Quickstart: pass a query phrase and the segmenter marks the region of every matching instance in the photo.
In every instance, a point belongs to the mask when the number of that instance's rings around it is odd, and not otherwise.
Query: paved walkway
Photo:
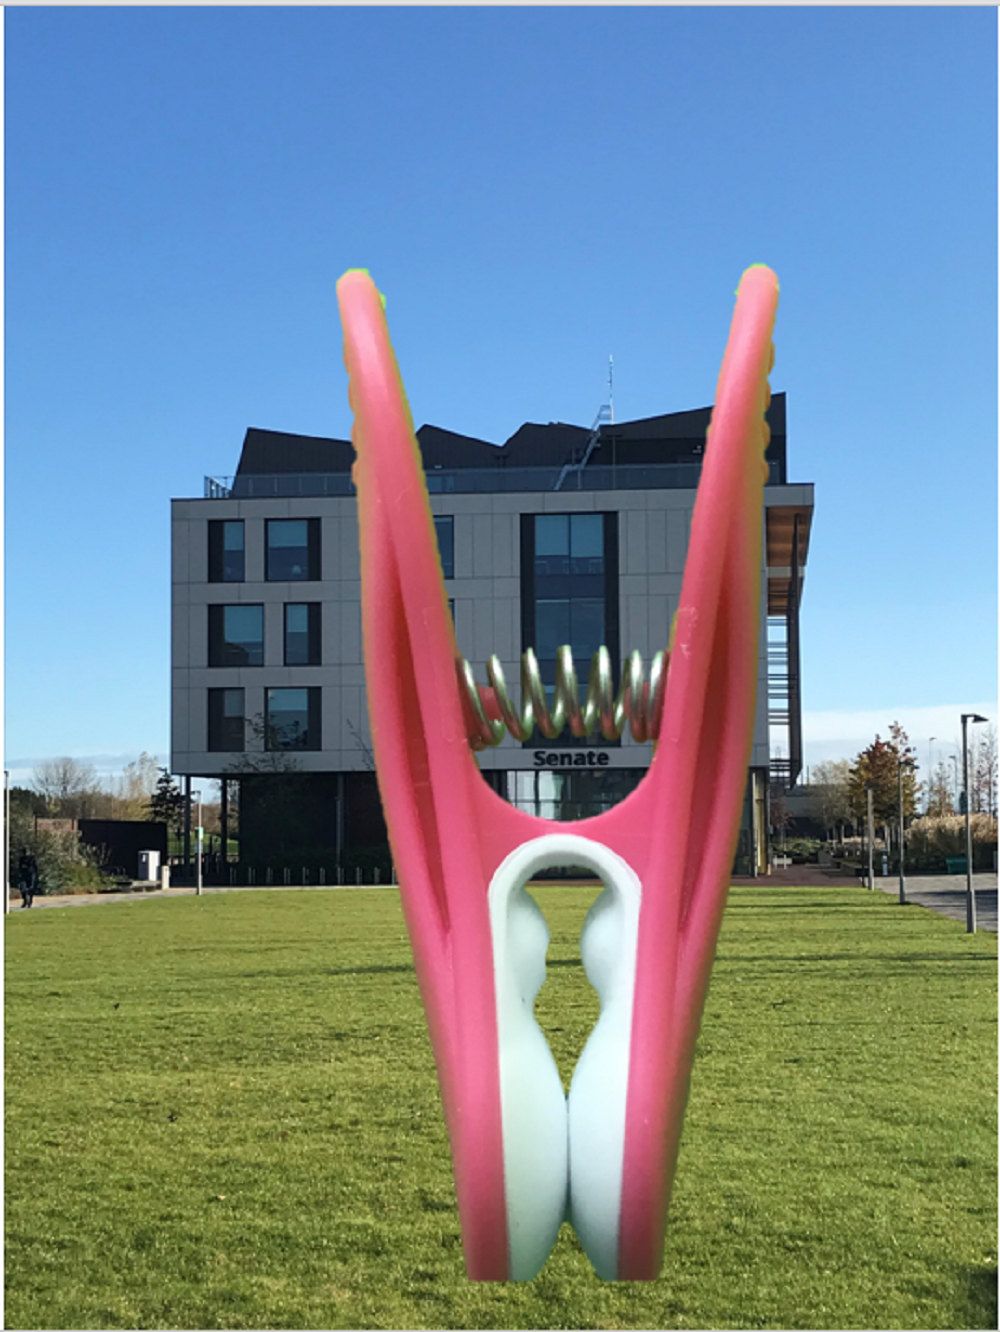
[[[923,907],[964,923],[966,919],[966,880],[964,876],[906,876],[906,896],[908,904]],[[195,888],[183,886],[165,890],[35,897],[34,905],[41,908],[78,907],[104,903],[144,901],[195,895]],[[763,886],[834,886],[839,883],[856,886],[859,881],[855,877],[829,873],[813,864],[776,870],[769,876],[759,878],[735,877],[733,883]],[[998,932],[998,876],[994,874],[974,874],[973,883],[976,891],[977,925],[979,929]],[[238,891],[357,891],[357,885],[278,885],[250,888],[241,885],[231,887],[205,886],[204,895]],[[875,877],[876,888],[898,899],[898,877]],[[11,910],[22,910],[20,900],[12,897]],[[379,885],[385,889],[393,885]]]
[[[967,881],[964,875],[949,875],[933,876],[922,875],[905,878],[905,896],[908,904],[915,904],[964,923],[967,919]],[[997,933],[998,928],[998,876],[994,874],[977,874],[972,875],[976,904],[977,928]],[[895,878],[875,878],[876,887],[899,900],[898,874]]]
[[[904,878],[907,904],[920,906],[964,923],[966,919],[966,879],[964,875],[908,875]],[[840,884],[857,886],[861,883],[857,877],[828,871],[814,864],[793,866],[774,870],[771,875],[759,878],[735,877],[733,883],[740,884],[831,887]],[[977,873],[972,877],[976,894],[977,928],[997,932],[997,900],[998,876],[994,873]],[[898,900],[898,875],[885,877],[875,875],[875,887]]]
[[[36,896],[32,908],[77,907],[106,903],[146,901],[196,895],[196,888],[187,886],[174,886],[166,890],[132,891]],[[317,885],[278,884],[268,885],[203,886],[203,895],[243,891],[301,891],[356,890],[359,886],[371,890],[373,885]],[[11,896],[11,911],[23,909],[19,897]],[[395,885],[374,885],[383,888]]]

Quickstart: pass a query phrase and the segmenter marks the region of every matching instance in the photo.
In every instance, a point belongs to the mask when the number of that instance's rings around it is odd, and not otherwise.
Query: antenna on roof
[[[609,354],[609,374],[608,378],[609,390],[609,400],[610,422],[612,425],[614,423],[613,400],[613,356]]]

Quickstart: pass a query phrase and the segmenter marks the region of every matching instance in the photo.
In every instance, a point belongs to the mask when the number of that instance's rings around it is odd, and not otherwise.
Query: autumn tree
[[[123,819],[140,820],[147,818],[149,803],[158,786],[158,774],[165,770],[158,767],[155,757],[143,751],[136,760],[126,765],[117,784],[116,797],[116,817]]]
[[[941,817],[951,815],[954,811],[954,805],[951,787],[950,775],[947,770],[947,766],[943,761],[939,761],[927,784],[927,815],[934,817]]]
[[[997,807],[997,783],[998,771],[997,728],[993,723],[984,728],[976,728],[974,750],[969,756],[971,811],[993,815]]]
[[[860,820],[867,818],[867,786],[872,788],[874,822],[885,830],[898,824],[899,815],[899,769],[902,761],[903,818],[912,818],[916,812],[916,757],[905,731],[897,721],[890,724],[890,739],[884,742],[877,733],[875,741],[859,754],[850,770],[849,787],[852,813]]]

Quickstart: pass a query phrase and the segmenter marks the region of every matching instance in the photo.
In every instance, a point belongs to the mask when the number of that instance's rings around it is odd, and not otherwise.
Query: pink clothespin
[[[367,272],[350,271],[338,283],[357,456],[354,473],[359,502],[363,631],[370,719],[380,789],[435,1057],[451,1147],[468,1276],[474,1280],[529,1280],[543,1267],[564,1219],[570,1219],[597,1273],[606,1280],[652,1280],[659,1276],[668,1206],[694,1052],[733,859],[752,740],[758,658],[763,492],[777,280],[768,267],[754,266],[741,279],[707,442],[665,682],[632,674],[621,706],[657,741],[650,768],[637,789],[608,813],[569,824],[534,818],[514,808],[486,786],[472,751],[508,724],[518,727],[498,675],[476,691],[458,650],[447,606],[422,462],[379,295]],[[524,884],[541,869],[567,863],[591,867],[605,883],[580,936],[583,964],[601,1000],[601,1014],[578,1061],[568,1098],[532,1008],[544,976],[548,928]],[[600,725],[617,724],[605,697]],[[533,720],[522,690],[522,723]],[[570,723],[584,724],[570,701]]]

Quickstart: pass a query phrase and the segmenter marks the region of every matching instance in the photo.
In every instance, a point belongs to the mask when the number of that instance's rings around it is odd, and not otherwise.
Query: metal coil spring
[[[592,659],[586,699],[581,709],[571,647],[559,647],[553,705],[550,711],[536,656],[531,648],[523,654],[521,672],[521,713],[517,712],[510,698],[499,658],[494,653],[485,664],[490,687],[479,687],[467,659],[460,657],[457,662],[470,743],[474,751],[499,744],[508,731],[516,741],[527,741],[536,726],[546,740],[558,737],[568,722],[573,737],[587,737],[598,725],[606,740],[619,739],[628,720],[632,737],[638,743],[658,739],[670,652],[659,651],[653,658],[647,683],[641,654],[634,650],[624,662],[618,695],[614,696],[610,654],[605,646],[598,649]],[[500,718],[488,716],[487,705],[494,700]]]

